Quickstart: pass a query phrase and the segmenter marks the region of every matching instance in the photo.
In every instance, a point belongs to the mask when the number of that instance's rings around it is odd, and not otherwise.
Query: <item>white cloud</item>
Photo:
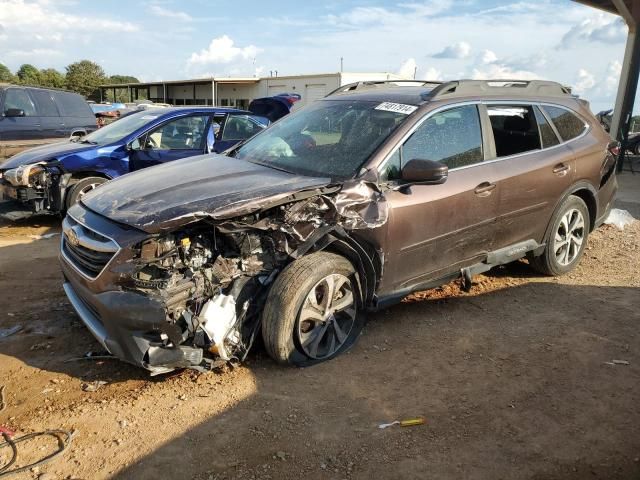
[[[255,56],[263,50],[253,45],[249,45],[245,47],[238,47],[234,46],[234,41],[226,35],[213,39],[207,49],[202,49],[199,53],[193,52],[188,61],[188,65],[223,64],[227,64],[237,60],[246,60],[255,58]]]
[[[433,55],[434,58],[447,59],[463,59],[468,57],[471,51],[471,47],[468,43],[464,41],[460,41],[446,47],[441,51]]]
[[[421,79],[428,80],[437,81],[441,81],[442,79],[442,72],[439,70],[433,67],[429,67],[423,75],[421,75]]]
[[[606,77],[604,83],[606,93],[610,95],[614,93],[617,89],[620,78],[622,67],[622,63],[616,60],[608,64]]]
[[[506,64],[496,63],[491,64],[478,68],[473,68],[471,75],[471,79],[509,79],[526,80],[541,79],[541,76],[533,72],[525,70],[516,70]]]
[[[559,48],[566,48],[581,42],[589,41],[590,42],[600,42],[608,44],[625,42],[626,34],[626,27],[621,18],[617,17],[611,18],[610,15],[599,14],[585,19],[580,23],[570,28],[564,35],[561,40]]]
[[[32,34],[37,32],[45,38],[53,34],[75,30],[98,32],[105,30],[112,32],[133,32],[138,30],[137,25],[126,21],[116,21],[103,18],[85,17],[73,14],[62,13],[55,8],[53,4],[46,1],[36,2],[28,2],[24,0],[0,0],[0,22],[4,27],[7,33],[16,32],[27,30]]]
[[[592,89],[596,85],[596,81],[594,75],[585,69],[579,69],[576,80],[573,87],[573,91],[579,94],[583,94]]]
[[[193,19],[190,15],[185,12],[179,11],[170,10],[165,8],[158,5],[151,5],[150,10],[153,15],[160,17],[169,18],[174,20],[185,21],[192,21]]]
[[[12,57],[18,57],[22,58],[33,57],[43,57],[58,56],[62,55],[62,52],[58,50],[43,48],[37,48],[29,50],[13,50],[6,53],[7,56]]]
[[[403,63],[397,73],[401,77],[405,79],[413,79],[415,75],[417,65],[414,58],[410,58]]]
[[[484,50],[483,54],[482,55],[481,60],[483,64],[489,64],[493,63],[497,61],[497,55],[491,50]]]

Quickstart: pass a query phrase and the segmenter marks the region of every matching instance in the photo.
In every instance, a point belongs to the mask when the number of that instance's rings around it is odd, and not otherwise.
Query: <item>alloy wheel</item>
[[[352,284],[348,277],[341,274],[331,274],[320,280],[309,292],[305,298],[298,317],[296,331],[300,345],[305,354],[314,359],[321,359],[329,357],[337,352],[347,340],[356,320],[357,309]]]
[[[585,238],[585,222],[582,213],[576,209],[571,209],[564,214],[561,219],[554,237],[553,246],[553,250],[557,262],[562,266],[567,266],[573,262],[578,256],[580,252],[582,244]]]

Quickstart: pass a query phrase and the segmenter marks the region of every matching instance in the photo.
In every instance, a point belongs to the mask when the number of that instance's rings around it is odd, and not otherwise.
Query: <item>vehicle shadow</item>
[[[640,293],[637,288],[621,287],[579,286],[534,282],[493,293],[405,303],[374,314],[358,345],[351,352],[332,361],[307,369],[278,368],[269,363],[252,368],[256,392],[156,448],[115,475],[117,479],[191,478],[196,479],[265,478],[403,478],[537,478],[541,479],[638,478],[640,468],[636,460],[640,447],[638,397],[640,390],[640,342],[636,328],[640,317]],[[379,423],[422,415],[428,419],[425,425],[408,428],[377,429]],[[628,364],[610,364],[612,359],[623,359]],[[211,410],[221,399],[211,398]]]

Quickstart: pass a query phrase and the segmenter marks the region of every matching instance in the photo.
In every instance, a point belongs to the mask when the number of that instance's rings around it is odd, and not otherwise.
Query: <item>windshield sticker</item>
[[[398,113],[402,113],[403,114],[408,115],[414,112],[419,107],[415,106],[390,102],[384,102],[375,107],[376,110],[380,110]]]
[[[158,118],[158,116],[150,115],[144,115],[146,116],[142,116],[141,119],[146,120],[152,120]]]

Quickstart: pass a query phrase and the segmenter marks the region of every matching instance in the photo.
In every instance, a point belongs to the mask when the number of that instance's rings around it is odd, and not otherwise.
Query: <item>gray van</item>
[[[81,95],[72,92],[61,90],[9,85],[0,85],[0,141],[33,140],[66,138],[72,135],[84,135],[97,129],[96,119],[89,105]]]

